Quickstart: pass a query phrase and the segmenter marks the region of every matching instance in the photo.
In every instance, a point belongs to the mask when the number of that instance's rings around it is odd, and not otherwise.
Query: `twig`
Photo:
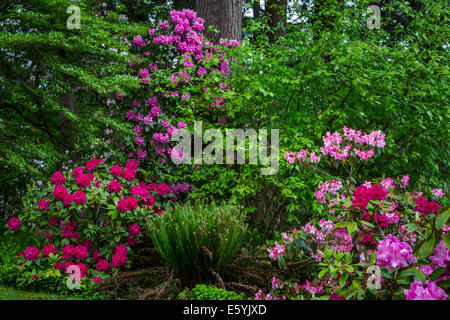
[[[225,285],[223,280],[219,274],[220,273],[218,273],[211,268],[210,270],[209,270],[211,274],[215,277],[218,283],[220,288],[225,289],[226,289]]]

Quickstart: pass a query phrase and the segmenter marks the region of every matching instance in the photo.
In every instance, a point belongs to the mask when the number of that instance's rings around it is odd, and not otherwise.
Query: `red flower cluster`
[[[57,171],[52,175],[51,180],[52,184],[58,185],[66,183],[65,182],[65,178],[63,174],[61,172]]]
[[[14,217],[13,217],[9,219],[8,224],[8,228],[12,231],[17,231],[19,228],[21,224],[20,220],[18,218]]]
[[[85,174],[83,173],[76,177],[76,184],[81,188],[86,188],[90,186],[91,181],[95,178],[93,174]]]
[[[437,202],[433,201],[428,202],[426,198],[419,197],[416,201],[416,205],[414,209],[414,211],[423,213],[421,214],[424,215],[428,215],[429,213],[438,214],[439,208],[440,210],[440,206]]]
[[[120,193],[122,185],[121,184],[121,183],[115,180],[112,180],[107,186],[107,190],[110,192]]]
[[[38,210],[48,210],[49,208],[50,203],[45,200],[40,200],[37,204]]]
[[[62,236],[66,238],[72,238],[77,240],[78,242],[80,238],[78,231],[77,233],[78,228],[77,224],[74,222],[69,221],[63,226],[62,231]]]
[[[119,268],[125,264],[126,264],[127,260],[127,258],[128,248],[121,244],[116,247],[114,254],[112,258],[113,266],[117,268]]]
[[[138,202],[138,200],[133,196],[128,198],[119,200],[117,206],[118,211],[120,212],[133,211],[137,208]]]
[[[51,252],[54,255],[56,255],[56,249],[54,245],[52,244],[46,244],[41,251],[44,257],[48,257]]]
[[[88,172],[96,169],[98,164],[100,163],[104,163],[104,161],[103,160],[94,158],[88,161],[87,162],[85,166],[86,171],[88,171]]]
[[[382,187],[378,185],[374,185],[369,188],[363,185],[361,185],[354,190],[353,195],[352,203],[352,207],[358,207],[362,209],[365,214],[367,205],[370,200],[385,200],[387,193]]]

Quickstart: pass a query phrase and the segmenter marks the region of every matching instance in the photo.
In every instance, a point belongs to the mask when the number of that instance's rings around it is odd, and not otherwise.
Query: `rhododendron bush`
[[[374,149],[368,148],[385,146],[383,133],[375,131],[368,134],[345,127],[343,136],[337,132],[324,136],[320,155],[304,150],[297,153],[286,151],[286,160],[293,165],[297,161],[311,169],[319,169],[313,164],[328,160],[336,165],[350,166],[348,180],[327,180],[318,185],[315,196],[329,211],[329,218],[311,222],[287,232],[283,232],[267,251],[270,259],[277,262],[282,269],[293,269],[295,265],[308,266],[312,271],[302,283],[296,277],[281,280],[275,277],[270,292],[265,293],[260,289],[255,299],[313,299],[415,299],[444,300],[448,297],[450,282],[450,207],[442,207],[449,201],[443,190],[408,191],[409,179],[407,175],[398,179],[382,178],[355,185],[351,178],[352,168],[356,163],[355,159],[365,161],[374,155]]]
[[[128,157],[137,159],[144,168],[169,165],[173,147],[177,142],[171,142],[171,138],[197,120],[217,126],[227,122],[229,109],[226,104],[232,94],[230,87],[229,57],[225,56],[228,47],[235,47],[240,44],[234,40],[221,40],[218,45],[204,39],[203,28],[204,20],[193,11],[185,9],[181,11],[171,11],[169,21],[160,21],[155,28],[150,28],[147,34],[138,35],[129,42],[130,50],[135,57],[130,59],[128,73],[136,77],[138,88],[124,93],[116,92],[114,102],[123,112],[123,116],[132,126],[132,136],[120,147]],[[185,156],[181,150],[175,150],[174,155],[180,159]]]
[[[163,183],[139,181],[137,177],[143,173],[136,162],[132,160],[123,165],[106,163],[101,159],[88,160],[84,167],[76,167],[67,172],[55,172],[46,186],[42,187],[31,186],[24,200],[25,208],[18,218],[14,217],[9,219],[8,228],[14,232],[26,229],[36,235],[36,243],[30,243],[22,253],[18,253],[20,265],[31,271],[53,269],[59,270],[64,274],[69,266],[76,265],[80,270],[82,279],[86,276],[98,284],[108,274],[115,274],[120,268],[130,266],[130,254],[143,238],[143,229],[153,218],[164,214],[163,206],[164,202],[174,200],[175,194],[171,193],[171,189],[178,189]]]

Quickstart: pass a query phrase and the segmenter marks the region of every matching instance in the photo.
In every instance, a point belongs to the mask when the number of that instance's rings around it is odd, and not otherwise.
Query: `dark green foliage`
[[[91,1],[76,2],[81,11],[81,29],[67,29],[66,22],[69,16],[66,11],[71,2],[62,0],[30,1],[11,1],[7,0],[0,14],[0,22],[2,30],[0,36],[0,199],[5,200],[11,208],[2,208],[10,212],[12,207],[17,209],[20,205],[18,194],[30,180],[37,181],[55,169],[59,169],[69,161],[86,161],[86,156],[91,156],[93,146],[100,153],[110,152],[110,148],[102,139],[106,128],[113,129],[116,133],[125,132],[126,126],[119,122],[106,102],[109,92],[119,91],[122,86],[133,83],[129,78],[121,75],[127,62],[126,55],[120,53],[127,50],[127,44],[119,39],[128,34],[142,31],[137,25],[118,20],[117,15],[113,13],[106,20],[95,16],[98,7],[93,6]]]

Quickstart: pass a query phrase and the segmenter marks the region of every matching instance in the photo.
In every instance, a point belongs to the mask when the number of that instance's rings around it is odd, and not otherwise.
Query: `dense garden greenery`
[[[450,280],[450,212],[448,204],[449,127],[448,6],[444,1],[382,1],[381,29],[367,28],[369,1],[294,1],[287,10],[288,23],[274,28],[270,15],[243,17],[243,40],[221,39],[216,43],[205,38],[204,19],[190,9],[189,1],[138,1],[134,7],[127,1],[117,1],[5,0],[0,5],[0,208],[4,221],[0,225],[0,284],[18,289],[43,292],[83,299],[297,299],[448,299]],[[178,149],[180,132],[197,134],[196,123],[201,121],[203,130],[226,136],[227,130],[237,128],[259,132],[279,129],[279,148],[270,147],[279,163],[275,175],[260,174],[266,163],[215,163]],[[69,29],[67,7],[74,3],[81,9],[81,28]],[[199,147],[206,152],[209,141],[205,135]],[[78,289],[71,288],[72,279],[82,280]],[[188,164],[177,164],[172,159],[191,160]],[[227,145],[215,136],[214,143],[220,147]],[[250,142],[243,145],[251,157]],[[252,5],[244,0],[244,13]],[[195,135],[189,145],[197,146]]]

